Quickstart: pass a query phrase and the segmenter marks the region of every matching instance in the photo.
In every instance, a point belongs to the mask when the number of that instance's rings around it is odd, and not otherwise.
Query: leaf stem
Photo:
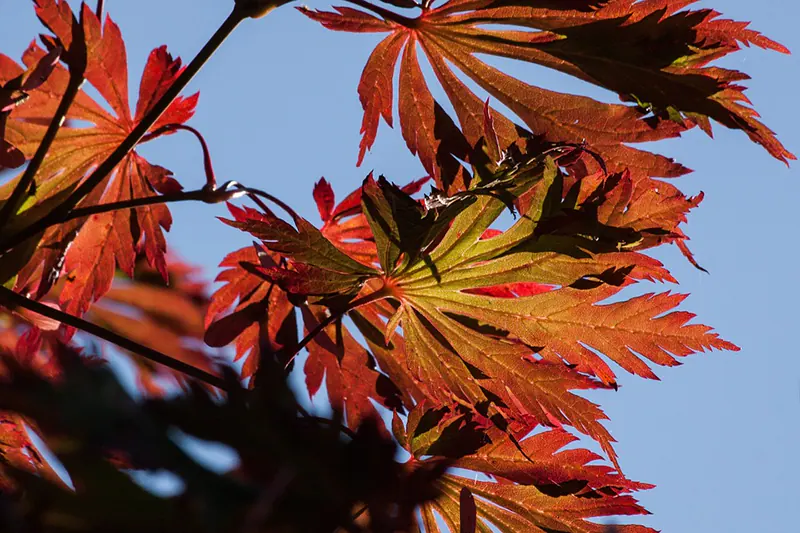
[[[35,185],[34,179],[55,139],[60,128],[63,124],[66,116],[84,81],[82,70],[71,72],[67,86],[56,111],[32,159],[10,195],[0,210],[0,229],[4,228],[18,208],[24,195],[28,193]]]
[[[191,126],[184,124],[176,123],[172,123],[160,127],[154,131],[147,134],[141,139],[140,144],[147,142],[164,134],[173,132],[179,130],[187,131],[193,134],[199,142],[203,153],[204,169],[206,176],[207,187],[211,189],[216,189],[216,177],[214,172],[209,148],[203,136],[198,130]]]
[[[6,252],[42,231],[48,227],[63,221],[74,207],[105,178],[142,139],[153,125],[190,81],[239,24],[246,18],[246,11],[236,6],[231,13],[169,88],[165,92],[136,126],[107,158],[59,205],[43,217],[14,235],[0,240],[0,253]]]
[[[221,378],[145,346],[98,325],[30,299],[5,287],[0,286],[0,300],[15,307],[21,307],[86,332],[159,364],[183,373],[198,380],[223,390],[228,390],[228,383]]]
[[[259,201],[257,197],[262,197],[274,203],[280,207],[296,221],[301,218],[290,206],[278,198],[262,190],[241,185],[239,189],[249,194],[248,195],[262,210],[269,211],[268,207]]]

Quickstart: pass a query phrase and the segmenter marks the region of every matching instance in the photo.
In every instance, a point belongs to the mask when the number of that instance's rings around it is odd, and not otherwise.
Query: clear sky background
[[[800,360],[797,343],[800,291],[797,274],[800,177],[798,166],[788,169],[742,135],[717,126],[714,142],[697,131],[656,147],[697,171],[678,181],[686,193],[706,192],[706,199],[686,226],[691,248],[711,275],[694,270],[673,247],[656,252],[681,282],[680,287],[644,286],[647,291],[673,290],[692,293],[683,306],[743,349],[739,353],[714,353],[690,357],[683,367],[659,370],[660,383],[621,375],[621,390],[592,396],[606,409],[626,476],[658,485],[639,498],[654,515],[644,522],[665,532],[792,533],[797,530],[796,506],[800,498]],[[312,184],[323,175],[333,183],[339,199],[356,187],[371,168],[400,183],[424,175],[421,165],[407,151],[399,132],[382,124],[377,143],[361,168],[355,168],[361,115],[356,88],[363,65],[380,36],[330,32],[294,11],[289,5],[261,20],[245,22],[193,82],[190,89],[202,91],[198,111],[191,124],[203,132],[210,145],[219,180],[234,179],[278,195],[311,221],[319,221],[311,196]],[[149,50],[162,44],[188,62],[228,13],[233,0],[106,0],[107,9],[127,40],[132,96]],[[753,77],[748,94],[765,120],[791,151],[800,152],[800,120],[796,99],[800,75],[800,58],[747,48],[724,61],[726,67],[744,70]],[[213,218],[227,213],[223,206],[180,205],[173,208],[175,223],[168,242],[186,260],[202,266],[211,278],[224,254],[250,242],[246,236]],[[727,17],[754,22],[751,26],[800,53],[800,3],[784,0],[715,0],[696,3],[722,11]],[[147,146],[141,151],[153,162],[170,168],[187,189],[203,183],[200,149],[189,136],[177,135]],[[30,41],[41,31],[29,0],[0,0],[0,51],[17,59]],[[506,62],[509,72],[544,87],[614,101],[616,97],[556,73]],[[323,8],[332,4],[318,0],[310,6]]]

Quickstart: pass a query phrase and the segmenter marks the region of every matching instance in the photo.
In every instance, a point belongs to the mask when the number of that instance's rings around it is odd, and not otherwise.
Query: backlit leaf
[[[400,422],[395,425],[395,434],[419,463],[447,461],[461,469],[445,476],[436,482],[442,493],[437,499],[423,505],[421,510],[426,531],[436,533],[458,533],[471,523],[465,523],[465,513],[472,521],[473,512],[476,523],[473,530],[484,532],[499,531],[510,533],[531,532],[598,533],[605,531],[604,527],[592,521],[606,516],[647,514],[630,493],[653,487],[649,485],[630,481],[609,467],[594,463],[599,457],[585,449],[561,449],[575,438],[561,430],[551,430],[531,436],[521,442],[525,455],[500,431],[482,429],[468,418],[418,407],[409,416],[405,433]],[[641,525],[618,526],[618,531],[642,533],[654,531]],[[421,432],[428,436],[425,448],[415,449],[410,445]],[[445,440],[454,443],[474,442],[477,449],[471,450],[444,445]]]
[[[465,76],[512,111],[532,133],[554,143],[587,143],[615,173],[627,168],[641,176],[678,176],[687,170],[666,158],[627,145],[672,137],[698,124],[710,134],[710,119],[744,132],[780,160],[794,159],[750,107],[739,82],[748,76],[708,64],[739,49],[740,43],[788,53],[785,47],[748,28],[746,23],[721,19],[716,11],[705,9],[680,11],[694,1],[682,0],[545,3],[499,2],[492,0],[450,0],[432,8],[432,1],[416,5],[387,4],[416,11],[399,13],[364,0],[351,0],[364,11],[337,7],[335,12],[298,8],[302,13],[336,31],[389,33],[369,58],[358,87],[364,114],[359,162],[376,137],[380,116],[392,126],[393,71],[400,62],[398,105],[403,138],[440,187],[450,192],[455,176],[446,169],[453,139],[442,133],[445,123],[420,69],[416,51],[421,48],[454,109],[465,139],[474,147],[483,136],[483,102],[458,77]],[[551,68],[619,94],[622,99],[637,105],[608,104],[589,98],[546,90],[516,79],[478,58],[478,54],[529,62]],[[509,120],[493,109],[500,143],[505,148],[520,135]]]
[[[75,188],[90,170],[106,158],[135,126],[180,73],[181,63],[160,46],[149,55],[140,84],[138,102],[132,115],[128,99],[128,80],[126,50],[118,26],[108,17],[103,26],[92,10],[84,3],[81,15],[88,53],[85,76],[111,108],[111,113],[81,91],[37,175],[35,195],[26,201],[22,210]],[[61,292],[61,307],[70,314],[82,315],[91,304],[109,290],[116,267],[132,276],[137,250],[143,250],[150,264],[167,279],[165,230],[171,226],[171,217],[165,205],[153,205],[92,216],[85,220],[77,220],[52,228],[45,233],[41,246],[31,260],[27,272],[18,282],[18,288],[37,280],[40,294],[44,293],[63,270],[69,283]],[[179,187],[167,169],[151,164],[133,150],[80,205],[84,206],[155,195],[159,191],[173,191]],[[39,89],[31,95],[29,102],[13,114],[7,124],[7,137],[29,158],[35,151],[67,85],[68,71],[59,64]],[[71,13],[65,1],[43,0],[37,3],[37,15],[51,27],[60,43],[70,43],[72,39]],[[193,115],[197,96],[175,100],[150,131],[169,123],[183,123]],[[32,67],[46,54],[33,42],[23,56],[24,63]],[[10,79],[22,70],[3,56],[0,80]],[[7,197],[17,182],[13,179],[0,190],[0,197]]]
[[[530,420],[548,426],[568,424],[599,441],[612,460],[616,460],[610,435],[600,422],[606,418],[597,406],[573,394],[572,390],[616,386],[616,377],[603,355],[637,376],[656,378],[648,363],[669,366],[679,364],[676,358],[711,349],[737,349],[702,326],[686,324],[694,315],[674,309],[685,297],[663,293],[604,303],[636,279],[674,281],[660,263],[635,251],[650,228],[634,229],[635,221],[615,227],[597,220],[608,202],[619,202],[614,189],[630,184],[627,180],[607,178],[586,194],[580,181],[563,197],[563,177],[551,159],[533,160],[492,183],[505,184],[505,194],[529,194],[528,210],[505,232],[490,228],[508,204],[492,190],[476,186],[463,194],[472,198],[429,239],[420,240],[422,219],[436,216],[384,181],[365,180],[361,206],[370,224],[382,268],[365,271],[362,263],[345,272],[343,260],[337,260],[338,276],[350,276],[358,284],[344,290],[328,283],[329,295],[344,294],[360,286],[360,295],[376,294],[392,305],[371,303],[350,313],[372,347],[403,344],[403,365],[389,364],[378,354],[378,363],[393,381],[414,382],[435,404],[475,406],[483,415],[528,424]],[[288,259],[285,278],[273,274],[272,279],[290,289],[297,286],[290,276],[304,276],[315,268],[330,269],[331,262],[316,237],[274,249]],[[264,216],[255,212],[245,213],[237,225],[243,229],[264,227],[254,223]],[[264,246],[276,247],[270,233]],[[263,239],[263,228],[252,232]]]
[[[262,258],[254,247],[247,247],[228,254],[220,265],[222,270],[215,281],[224,283],[212,296],[204,321],[205,329],[205,341],[209,346],[219,347],[235,342],[235,362],[242,362],[242,378],[249,378],[254,375],[262,357],[270,357],[297,340],[295,312],[284,291],[277,286],[252,273],[247,265],[277,264],[271,256],[262,251]]]

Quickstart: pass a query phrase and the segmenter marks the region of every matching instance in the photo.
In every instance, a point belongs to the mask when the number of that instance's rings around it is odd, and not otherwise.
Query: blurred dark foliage
[[[191,384],[187,393],[168,398],[133,400],[105,365],[66,344],[54,342],[49,346],[57,372],[47,376],[7,350],[2,357],[5,369],[0,394],[0,410],[18,413],[30,428],[35,428],[70,475],[72,487],[55,483],[42,475],[16,467],[0,452],[6,489],[0,495],[0,529],[3,533],[142,532],[240,533],[389,532],[409,530],[415,506],[436,496],[433,483],[445,471],[446,463],[404,465],[395,461],[396,444],[378,431],[376,421],[365,421],[355,433],[342,427],[339,420],[316,419],[302,411],[286,384],[283,370],[263,359],[255,389],[243,390],[234,372],[226,370],[227,392],[219,392]],[[175,441],[178,432],[229,446],[238,453],[240,464],[231,471],[220,475],[198,463]],[[167,471],[179,477],[186,488],[174,497],[158,497],[135,482],[126,470]]]

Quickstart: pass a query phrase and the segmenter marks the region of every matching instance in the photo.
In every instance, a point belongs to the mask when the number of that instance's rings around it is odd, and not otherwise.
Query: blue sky
[[[657,148],[697,171],[678,181],[686,193],[706,192],[706,200],[691,216],[686,231],[692,238],[691,247],[710,275],[695,271],[674,248],[656,252],[681,282],[680,287],[649,287],[645,290],[675,290],[692,294],[683,306],[743,349],[738,353],[715,353],[691,357],[683,367],[660,370],[660,383],[624,376],[620,391],[594,395],[612,419],[608,426],[616,438],[624,472],[630,477],[659,485],[639,497],[654,515],[645,523],[666,532],[789,533],[796,530],[797,481],[800,477],[800,366],[796,338],[800,289],[795,277],[800,259],[796,239],[800,177],[796,166],[789,170],[741,134],[717,126],[715,141],[695,132]],[[354,188],[371,168],[400,183],[424,175],[421,165],[407,151],[398,131],[382,125],[377,142],[361,169],[355,167],[361,114],[355,85],[377,36],[328,32],[287,6],[261,20],[244,23],[190,87],[202,91],[198,111],[191,124],[201,130],[210,144],[219,180],[233,179],[262,188],[284,199],[312,221],[319,220],[310,196],[313,183],[323,175],[332,182],[340,198]],[[189,60],[227,14],[232,0],[106,0],[107,9],[120,26],[127,43],[133,93],[149,50],[166,43],[171,52]],[[724,66],[744,70],[753,77],[748,94],[765,120],[792,151],[800,152],[799,113],[794,99],[800,79],[800,59],[747,48],[725,61]],[[168,242],[184,259],[202,265],[211,277],[221,257],[250,240],[213,218],[225,214],[224,207],[182,204],[173,209],[175,224]],[[699,6],[716,8],[731,18],[754,21],[752,26],[800,53],[800,4],[784,0],[698,2]],[[175,135],[142,150],[154,162],[170,168],[187,189],[203,184],[199,149],[189,136]],[[40,30],[29,0],[0,0],[0,51],[16,58]],[[510,64],[510,72],[548,88],[609,99],[609,95],[554,73]],[[316,0],[311,7],[331,5]]]

